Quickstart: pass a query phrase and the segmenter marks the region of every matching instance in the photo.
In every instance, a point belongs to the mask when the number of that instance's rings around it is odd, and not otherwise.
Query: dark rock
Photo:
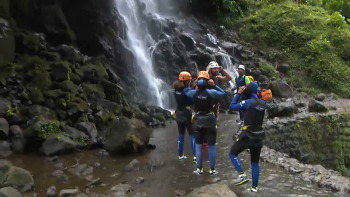
[[[0,118],[6,117],[5,116],[6,112],[8,112],[11,108],[11,104],[9,100],[2,98],[0,98]]]
[[[9,62],[13,62],[13,61],[15,57],[15,40],[14,33],[9,22],[4,18],[8,18],[8,20],[10,16],[3,16],[3,14],[1,19],[0,17],[1,30],[0,37],[2,38],[0,42],[0,65],[2,65]],[[8,7],[8,2],[7,5],[6,7]]]
[[[8,140],[9,138],[9,125],[7,121],[5,120],[7,119],[1,118],[0,119],[0,140]]]
[[[180,34],[179,37],[182,43],[186,46],[186,50],[188,51],[193,50],[195,49],[195,45],[196,43],[193,38],[192,39],[189,35],[185,34]]]
[[[61,154],[70,153],[74,151],[76,145],[74,141],[73,141],[69,138],[62,136],[55,135],[51,135],[45,140],[42,146],[43,151],[45,154],[46,155]]]
[[[96,138],[98,133],[94,124],[89,122],[80,122],[75,125],[75,128],[81,131],[82,131],[92,139]]]
[[[110,153],[122,151],[143,151],[147,145],[149,140],[150,136],[149,132],[145,124],[141,120],[135,119],[131,119],[121,116],[118,120],[114,121],[107,130],[105,138],[106,140],[105,145],[105,149]]]
[[[283,75],[287,75],[290,67],[290,65],[286,64],[281,64],[281,65],[277,67],[277,71],[280,71],[278,72],[285,74]]]
[[[68,134],[70,138],[75,139],[84,138],[88,138],[88,135],[87,135],[83,132],[76,129],[72,127],[70,127],[66,125],[66,127],[65,125],[63,131]]]
[[[324,101],[326,97],[327,96],[323,93],[318,94],[315,98],[315,100],[320,101]]]
[[[109,156],[109,154],[106,150],[102,149],[98,151],[94,154],[98,157],[104,158]]]
[[[41,116],[45,118],[46,119],[51,120],[55,120],[57,119],[56,112],[48,108],[38,105],[34,105],[30,107],[28,117],[30,118],[34,118],[36,116]]]
[[[68,171],[73,174],[77,176],[83,176],[88,175],[93,173],[93,167],[90,166],[86,164],[80,164],[74,167],[75,168],[70,168]]]
[[[294,101],[295,106],[298,107],[306,107],[307,105],[305,102],[301,101]]]
[[[13,166],[8,173],[8,176],[6,181],[6,185],[11,186],[20,190],[27,192],[32,190],[34,185],[34,181],[31,173],[28,171],[24,169],[17,167]]]
[[[33,87],[30,91],[30,95],[29,96],[31,101],[35,104],[43,104],[45,101],[45,99],[41,91],[41,90],[34,88]]]
[[[326,106],[321,102],[314,100],[310,100],[308,106],[309,112],[328,112],[328,110]]]
[[[130,191],[131,187],[131,185],[127,184],[118,184],[120,185],[116,185],[111,188],[108,192],[108,193],[113,195],[116,196],[124,196]]]
[[[58,63],[54,63],[52,66],[51,76],[55,81],[60,82],[68,80],[70,80],[70,75],[72,71],[68,63],[64,62],[60,62]]]
[[[101,182],[100,178],[96,178],[98,179],[95,179],[90,182],[86,184],[86,188],[87,187],[91,188],[97,186],[101,184]]]
[[[68,182],[69,177],[65,174],[64,174],[62,170],[56,170],[56,171],[52,173],[52,176],[56,177],[60,182],[64,183]]]
[[[139,170],[141,165],[139,161],[135,159],[131,161],[125,168],[125,169],[127,172],[131,172]]]
[[[273,96],[277,97],[286,98],[292,98],[294,95],[294,93],[291,87],[285,82],[281,80],[277,80],[270,83],[267,88],[270,89],[271,89]]]
[[[0,141],[0,156],[2,157],[6,157],[12,154],[11,145],[8,141]]]
[[[282,117],[293,116],[295,111],[295,107],[294,103],[290,102],[288,103],[280,103],[278,104],[274,107],[268,109],[269,118],[270,117],[272,118],[277,117]]]
[[[10,128],[10,133],[12,137],[11,139],[12,141],[12,147],[14,151],[14,152],[19,153],[23,153],[25,149],[26,141],[26,139],[24,137],[23,130],[17,125],[12,125]]]

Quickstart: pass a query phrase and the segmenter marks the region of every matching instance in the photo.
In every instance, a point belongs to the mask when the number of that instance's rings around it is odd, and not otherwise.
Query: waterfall
[[[232,87],[233,87],[235,82],[235,78],[239,75],[237,71],[237,68],[236,67],[232,62],[229,55],[225,54],[226,53],[219,52],[219,53],[222,57],[222,62],[224,69],[226,69],[231,76],[232,76],[232,80],[229,82],[231,86]]]
[[[150,55],[147,45],[150,43],[154,43],[153,39],[149,35],[142,21],[142,20],[136,0],[115,0],[116,2],[117,8],[121,15],[124,19],[128,27],[127,34],[128,44],[135,56],[137,65],[142,71],[147,80],[148,84],[148,88],[147,92],[149,93],[147,100],[152,104],[163,108],[164,106],[162,96],[164,97],[164,93],[161,92],[162,86],[166,86],[165,82],[155,76]],[[146,12],[156,13],[157,6],[154,0],[139,0],[146,5]]]

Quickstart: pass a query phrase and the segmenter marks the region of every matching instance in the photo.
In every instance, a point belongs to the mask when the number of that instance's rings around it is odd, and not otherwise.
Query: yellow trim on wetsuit
[[[193,119],[195,115],[195,113],[193,113],[191,118],[191,122],[193,122]],[[214,114],[213,110],[212,112],[208,113],[209,114]],[[217,126],[217,125],[216,124],[216,126]]]
[[[242,129],[242,130],[246,130],[247,128],[247,126],[243,126]]]

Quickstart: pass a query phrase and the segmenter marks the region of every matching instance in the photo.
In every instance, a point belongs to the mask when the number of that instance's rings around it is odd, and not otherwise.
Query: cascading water
[[[156,77],[155,72],[154,74],[151,58],[149,52],[147,48],[147,44],[154,43],[153,39],[149,35],[142,24],[142,20],[140,17],[138,6],[136,0],[116,0],[116,3],[118,10],[124,19],[128,27],[127,34],[128,42],[129,46],[135,55],[136,60],[139,67],[143,72],[148,82],[148,87],[149,96],[147,100],[152,104],[160,107],[164,107],[162,97],[161,88],[166,85],[163,81]],[[146,11],[154,13],[157,9],[157,5],[156,5],[154,0],[139,0],[146,5]]]
[[[235,79],[238,75],[237,69],[235,65],[232,62],[229,55],[228,55],[224,53],[219,52],[222,56],[222,62],[224,69],[226,69],[232,77],[232,80],[228,83],[230,83],[231,87],[233,87],[235,82]]]

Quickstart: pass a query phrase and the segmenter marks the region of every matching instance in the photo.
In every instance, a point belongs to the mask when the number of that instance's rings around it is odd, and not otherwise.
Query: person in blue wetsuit
[[[188,158],[183,153],[183,149],[184,145],[186,128],[190,137],[190,145],[192,150],[193,158],[193,162],[196,163],[195,148],[195,140],[191,121],[192,113],[190,106],[192,104],[192,100],[187,97],[186,94],[191,89],[189,88],[192,78],[191,73],[184,71],[179,74],[178,80],[174,82],[173,86],[174,88],[174,92],[177,105],[177,108],[175,112],[175,119],[177,123],[179,135],[178,140],[178,159],[181,160]]]
[[[239,88],[246,85],[250,83],[250,81],[248,77],[244,75],[245,67],[244,65],[239,65],[238,70],[237,68],[239,76],[235,78],[235,86],[239,91]],[[240,110],[242,111],[239,111],[240,119],[239,125],[243,126],[244,122],[244,110]],[[239,101],[241,101],[245,99],[243,95],[242,94]]]
[[[238,137],[235,143],[232,147],[229,153],[229,156],[232,162],[236,169],[239,173],[239,179],[236,185],[240,185],[247,182],[246,174],[241,165],[240,160],[238,157],[239,154],[246,149],[250,149],[251,160],[252,176],[252,185],[251,192],[258,192],[258,186],[260,170],[259,163],[260,153],[263,146],[263,140],[265,137],[265,133],[262,127],[263,121],[265,114],[266,105],[265,101],[258,98],[257,93],[258,86],[256,82],[252,82],[245,86],[240,87],[237,94],[232,101],[230,105],[230,110],[237,111],[244,110],[244,125],[242,128],[242,133]],[[238,102],[241,95],[247,98],[239,103]]]
[[[199,80],[197,82],[198,89],[188,91],[186,94],[189,98],[193,100],[195,114],[193,118],[193,124],[195,139],[196,146],[197,168],[194,172],[198,174],[203,174],[202,157],[202,148],[204,136],[208,144],[209,157],[210,167],[209,171],[210,175],[214,175],[218,173],[215,169],[216,157],[216,147],[215,147],[217,135],[216,124],[217,120],[214,114],[214,101],[224,95],[226,94],[221,88],[214,84],[213,80],[210,79],[208,72],[204,71],[200,71],[198,75]],[[208,89],[208,85],[214,86],[214,89]]]

